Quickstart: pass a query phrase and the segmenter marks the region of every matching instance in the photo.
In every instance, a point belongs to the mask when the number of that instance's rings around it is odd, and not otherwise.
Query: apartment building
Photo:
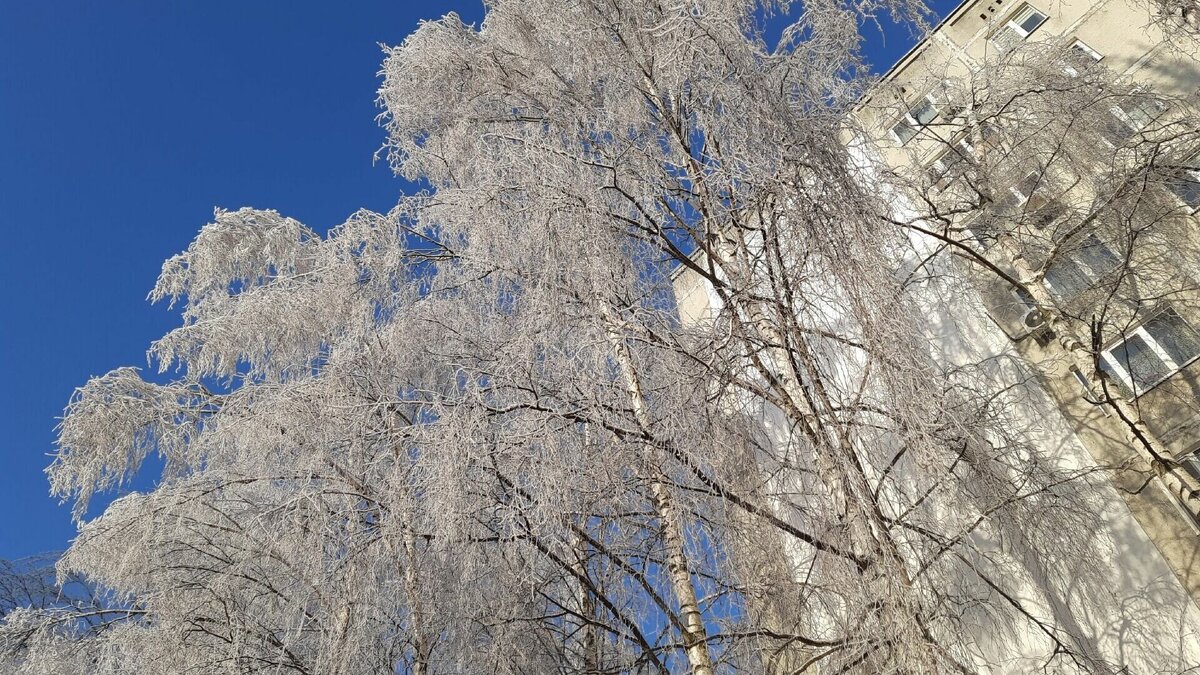
[[[925,309],[936,359],[959,364],[995,364],[986,377],[1018,402],[1016,414],[1040,447],[1081,471],[1104,466],[1110,484],[1098,494],[1096,538],[1107,552],[1112,597],[1052,596],[1042,604],[1049,623],[1081,638],[1096,653],[1135,672],[1165,672],[1199,658],[1194,644],[1200,588],[1200,228],[1193,213],[1200,204],[1200,128],[1195,106],[1200,79],[1200,51],[1185,20],[1174,26],[1141,0],[969,0],[960,5],[885,75],[856,110],[846,140],[866,182],[891,205],[893,225],[908,232],[910,277],[929,276]],[[698,323],[720,311],[720,299],[699,277],[682,270],[674,280],[680,317]],[[1177,618],[1175,624],[1134,639],[1136,616],[1154,606]],[[998,646],[995,662],[1009,661],[1007,672],[1026,672],[1046,656],[1035,649],[1016,657]]]
[[[1200,203],[1195,101],[1200,82],[1200,49],[1183,24],[1167,25],[1139,0],[1069,1],[979,0],[962,4],[888,72],[857,113],[875,157],[907,190],[913,216],[960,257],[983,299],[988,315],[1029,365],[1096,463],[1118,467],[1111,474],[1131,513],[1194,598],[1200,598],[1200,503],[1196,498],[1200,468],[1200,285],[1199,228],[1193,212]]]

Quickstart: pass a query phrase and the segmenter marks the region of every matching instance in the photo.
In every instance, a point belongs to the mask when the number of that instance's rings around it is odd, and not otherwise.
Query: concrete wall
[[[1200,539],[1194,524],[1165,491],[1139,471],[1101,471],[1099,467],[1133,463],[1132,468],[1141,469],[1122,425],[1082,398],[1082,390],[1061,353],[996,308],[1015,299],[1004,289],[974,282],[970,273],[945,256],[921,292],[932,358],[945,365],[989,364],[977,370],[978,384],[1002,396],[1026,439],[1062,468],[1092,475],[1082,490],[1097,518],[1086,544],[1065,559],[1048,560],[1032,554],[1025,535],[1001,521],[990,522],[974,536],[984,566],[1043,621],[1078,650],[1126,668],[1129,673],[1184,673],[1200,664]],[[872,139],[851,149],[872,192],[890,190],[876,170],[919,171],[945,144],[918,138],[901,145],[889,133],[892,124],[916,101],[948,78],[966,76],[995,56],[987,37],[1024,3],[1019,0],[979,0],[962,4],[931,36],[897,64],[855,114]],[[1151,23],[1148,7],[1130,1],[1034,0],[1030,4],[1049,17],[1028,39],[1065,44],[1076,37],[1101,54],[1107,66],[1124,77],[1180,97],[1192,96],[1200,84],[1199,60],[1166,45]],[[1006,615],[1010,630],[997,633],[982,629],[973,637],[976,660],[985,673],[1037,673],[1053,648],[1043,632],[1018,612]],[[1142,397],[1151,431],[1177,450],[1186,449],[1196,436],[1191,420],[1200,386],[1200,364],[1195,364]],[[681,319],[687,323],[703,322],[718,309],[714,294],[698,276],[683,269],[674,279]],[[900,220],[917,214],[904,194],[887,195]],[[778,444],[788,443],[784,428],[766,409],[763,423]],[[932,250],[936,242],[914,236],[911,255],[919,260]]]
[[[1190,106],[1200,86],[1200,45],[1167,42],[1152,21],[1149,5],[1135,0],[1028,0],[979,0],[967,2],[951,13],[934,34],[896,65],[856,115],[871,138],[873,160],[900,173],[918,171],[946,146],[945,140],[916,138],[902,145],[887,132],[901,112],[944,79],[959,78],[1000,58],[987,38],[1025,3],[1046,15],[1046,21],[1027,37],[1029,42],[1064,47],[1077,38],[1102,55],[1102,62],[1124,82],[1179,98],[1178,107]],[[1000,335],[1007,335],[1007,348],[1026,363],[1065,427],[1096,462],[1128,469],[1112,471],[1112,479],[1132,516],[1155,546],[1136,554],[1156,558],[1155,548],[1194,599],[1200,599],[1200,541],[1194,519],[1154,479],[1147,483],[1150,467],[1138,458],[1125,425],[1087,400],[1061,348],[1024,327],[1016,299],[992,277],[985,276],[975,285]],[[1194,363],[1131,402],[1143,429],[1164,449],[1179,457],[1200,447],[1200,365]],[[1172,305],[1194,326],[1200,327],[1200,298],[1188,293],[1172,295]],[[1175,284],[1176,288],[1198,287],[1194,280],[1200,264],[1185,257],[1173,261],[1181,273],[1194,275]],[[1194,243],[1200,235],[1200,225],[1192,218],[1180,231]],[[954,130],[934,128],[929,136],[953,137]],[[1088,307],[1072,307],[1080,317],[1088,315]],[[1136,325],[1137,315],[1131,315],[1131,327]]]

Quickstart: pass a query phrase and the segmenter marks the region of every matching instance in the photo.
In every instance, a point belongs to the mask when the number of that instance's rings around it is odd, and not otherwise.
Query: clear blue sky
[[[174,314],[144,301],[164,259],[184,249],[217,206],[273,208],[324,231],[360,207],[388,210],[405,186],[371,158],[384,139],[374,120],[380,43],[397,44],[424,18],[436,18],[453,9],[471,23],[483,17],[480,0],[357,0],[340,4],[307,0],[208,0],[201,2],[58,0],[0,2],[0,319],[0,559],[65,548],[75,531],[67,509],[49,497],[44,471],[53,447],[54,425],[75,386],[120,365],[145,365],[145,348],[178,322]],[[906,29],[872,36],[867,54],[884,70],[913,42]]]

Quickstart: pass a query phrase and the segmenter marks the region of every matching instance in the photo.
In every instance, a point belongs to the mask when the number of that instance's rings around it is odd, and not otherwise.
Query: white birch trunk
[[[1189,474],[1168,455],[1163,455],[1154,445],[1162,445],[1142,423],[1140,412],[1119,394],[1106,396],[1107,404],[1115,408],[1130,437],[1130,444],[1138,455],[1147,462],[1150,468],[1170,493],[1181,500],[1181,505],[1193,516],[1200,517],[1200,482]],[[1000,244],[1007,258],[1039,309],[1046,317],[1047,325],[1060,336],[1056,344],[1081,373],[1092,373],[1095,367],[1092,354],[1082,339],[1068,328],[1068,324],[1055,309],[1055,302],[1035,272],[1007,237],[1001,237]]]
[[[708,638],[694,585],[691,578],[685,546],[683,522],[669,488],[664,483],[661,471],[656,467],[650,477],[651,498],[662,529],[668,571],[676,601],[679,605],[685,651],[693,675],[714,675],[715,671],[708,645]],[[643,431],[648,433],[651,428],[648,406],[628,348],[620,334],[610,308],[602,302],[597,302],[613,352],[629,395],[636,422]],[[649,452],[658,453],[658,449],[646,448]]]

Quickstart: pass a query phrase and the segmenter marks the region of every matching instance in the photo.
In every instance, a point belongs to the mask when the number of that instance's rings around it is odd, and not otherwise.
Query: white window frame
[[[943,175],[941,178],[933,179],[932,182],[935,188],[940,190],[947,183],[945,174],[960,163],[976,157],[976,148],[971,144],[968,136],[964,136],[949,145],[953,146],[939,154],[925,167],[932,180],[934,171]]]
[[[1029,4],[1023,4],[1005,20],[1003,24],[989,35],[988,41],[1002,53],[1006,53],[1014,48],[1021,42],[1025,41],[1048,20],[1048,14]],[[1032,29],[1026,30],[1021,24],[1035,14],[1042,18]],[[997,39],[1005,33],[1010,31],[1017,36],[1011,45],[1006,46],[1004,39]]]
[[[1072,43],[1069,48],[1077,50],[1089,56],[1097,62],[1101,61],[1105,57],[1081,40],[1075,39]]]
[[[1100,356],[1113,373],[1117,374],[1128,391],[1132,393],[1131,400],[1135,399],[1153,389],[1185,368],[1200,359],[1200,352],[1182,363],[1177,363],[1170,355],[1145,328],[1152,320],[1168,312],[1174,312],[1186,326],[1196,330],[1192,324],[1168,306],[1150,316],[1135,329],[1126,333],[1118,340],[1102,351]],[[1154,355],[1159,358],[1167,368],[1167,372],[1161,377],[1153,382],[1143,384],[1140,389],[1115,353],[1121,347],[1136,336],[1141,339],[1149,348]]]
[[[1098,270],[1082,262],[1078,258],[1067,257],[1065,262],[1069,263],[1085,277],[1092,284],[1097,284],[1114,270],[1120,267],[1119,261],[1116,267],[1102,270]],[[1082,239],[1082,243],[1090,248],[1097,247],[1104,249],[1109,255],[1119,260],[1119,256],[1102,240],[1094,234],[1088,234]],[[1049,274],[1042,281],[1057,299],[1064,300],[1074,297],[1078,294],[1068,294],[1068,289],[1058,287],[1048,278]],[[1113,348],[1123,343],[1123,340],[1114,344]],[[1126,339],[1133,334],[1127,334]]]
[[[970,137],[965,135],[953,143],[958,146],[963,152],[962,156],[967,157],[975,157],[977,153],[975,146],[970,141]]]
[[[1200,444],[1177,454],[1174,458],[1181,466],[1185,472],[1200,480]],[[1160,479],[1157,483],[1169,500],[1175,506],[1195,533],[1200,534],[1200,522],[1181,501],[1178,495],[1166,487]]]
[[[1197,446],[1183,452],[1176,457],[1176,461],[1182,465],[1185,471],[1200,481],[1200,445]]]
[[[1105,57],[1081,40],[1075,38],[1066,51],[1068,56],[1073,50],[1088,57],[1098,63]],[[1081,74],[1070,62],[1069,57],[1063,65],[1063,68],[1068,75],[1072,77],[1077,77]]]
[[[1025,175],[1015,184],[1008,187],[1009,191],[1013,194],[1017,201],[1015,202],[1014,207],[1018,207],[1027,203],[1034,193],[1043,183],[1044,177],[1041,171],[1031,171]],[[1025,194],[1017,189],[1031,177],[1036,177],[1029,194]]]
[[[898,144],[905,145],[919,134],[926,127],[930,125],[941,116],[941,111],[935,98],[932,93],[927,93],[918,99],[916,103],[908,107],[907,111],[889,128],[889,132]],[[928,122],[921,123],[912,112],[925,104],[933,110],[933,115]],[[904,124],[913,130],[912,136],[907,139],[901,138],[900,134],[896,133],[896,128]]]
[[[1159,99],[1146,96],[1144,92],[1135,91],[1131,93],[1132,97],[1143,96],[1142,105],[1138,105],[1142,112],[1148,112],[1145,107],[1152,107],[1154,111],[1148,120],[1143,124],[1132,118],[1127,110],[1119,103],[1110,107],[1109,111],[1115,120],[1126,127],[1130,131],[1120,139],[1122,144],[1134,136],[1142,132],[1161,117],[1169,107]],[[1106,134],[1102,133],[1102,140],[1112,148],[1120,147],[1112,141]]]
[[[1144,122],[1137,120],[1130,116],[1130,112],[1120,105],[1115,105],[1110,108],[1110,112],[1135,133],[1139,133],[1150,125],[1164,110],[1156,101],[1148,101],[1149,105],[1156,109],[1156,114],[1152,114],[1151,117]],[[1148,112],[1142,108],[1141,112]]]

